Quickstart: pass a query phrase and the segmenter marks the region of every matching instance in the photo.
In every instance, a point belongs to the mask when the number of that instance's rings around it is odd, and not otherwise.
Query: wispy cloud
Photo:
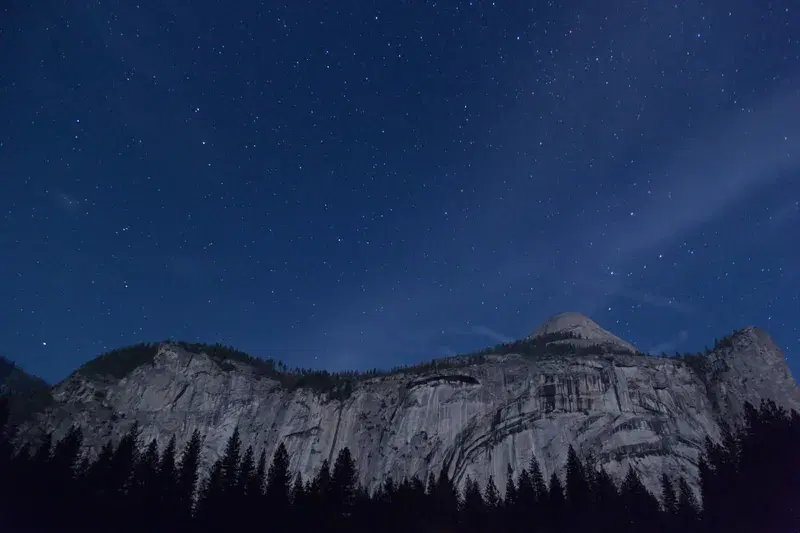
[[[479,336],[486,337],[496,342],[501,343],[510,342],[512,338],[500,332],[483,325],[473,325],[469,331],[470,334]]]
[[[689,340],[689,334],[687,330],[681,330],[678,335],[664,342],[657,344],[649,349],[649,353],[654,354],[668,353],[669,354],[676,351]]]
[[[637,291],[623,288],[619,291],[619,295],[632,301],[651,306],[668,309],[687,315],[696,315],[699,311],[692,306],[684,302],[681,302],[673,298],[668,298],[654,293]]]
[[[612,299],[621,297],[695,316],[699,310],[653,291],[635,290],[626,276],[610,275],[602,266],[611,265],[621,272],[639,260],[655,253],[732,210],[751,194],[775,182],[800,167],[799,159],[790,157],[791,140],[800,138],[800,94],[795,90],[777,88],[748,112],[740,112],[726,121],[716,123],[667,153],[661,160],[650,158],[629,172],[642,175],[641,183],[649,183],[646,203],[625,224],[611,229],[600,219],[590,224],[564,217],[564,223],[550,227],[545,238],[513,220],[540,220],[523,216],[531,211],[529,204],[519,205],[519,211],[510,212],[503,203],[490,207],[470,225],[458,229],[478,243],[495,242],[500,234],[516,245],[498,249],[492,256],[470,255],[463,259],[454,254],[460,250],[446,226],[432,233],[425,242],[425,249],[451,253],[467,267],[448,274],[446,287],[440,288],[419,282],[426,277],[431,264],[412,257],[399,264],[392,284],[386,283],[385,271],[380,278],[365,280],[366,291],[321,313],[318,331],[306,332],[308,337],[319,339],[320,345],[346,347],[357,345],[359,351],[389,346],[393,353],[420,359],[436,352],[448,317],[463,306],[470,306],[473,317],[487,311],[480,300],[525,309],[532,326],[546,315],[569,308],[592,315],[607,307]],[[482,336],[502,343],[510,336],[478,324],[457,334]],[[640,199],[632,197],[591,199],[594,203],[617,202],[636,204]],[[679,346],[683,339],[676,337],[651,348],[657,350]],[[323,340],[322,333],[333,330],[342,331],[336,338]],[[385,310],[378,316],[367,311],[378,306]],[[535,304],[528,291],[535,291]],[[793,213],[788,205],[787,217]]]
[[[75,214],[81,207],[81,201],[78,199],[62,191],[50,190],[47,193],[55,204],[61,209],[68,214]]]

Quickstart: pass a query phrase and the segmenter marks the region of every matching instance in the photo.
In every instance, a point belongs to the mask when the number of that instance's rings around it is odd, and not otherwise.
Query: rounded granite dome
[[[550,317],[547,321],[534,330],[528,337],[533,338],[547,334],[566,332],[574,334],[579,337],[597,344],[611,344],[619,346],[636,353],[637,349],[631,344],[625,341],[604,329],[584,314],[576,312],[565,312]]]

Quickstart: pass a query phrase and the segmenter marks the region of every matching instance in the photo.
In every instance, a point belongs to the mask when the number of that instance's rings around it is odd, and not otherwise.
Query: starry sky
[[[341,0],[337,1],[96,0],[27,2],[11,0],[0,15],[0,351],[52,383],[106,349],[167,338],[223,343],[295,366],[340,370],[395,366],[474,349],[526,335],[549,316],[562,311],[581,311],[644,351],[695,351],[746,324],[765,327],[784,350],[796,377],[800,372],[800,6],[789,0],[494,2]]]

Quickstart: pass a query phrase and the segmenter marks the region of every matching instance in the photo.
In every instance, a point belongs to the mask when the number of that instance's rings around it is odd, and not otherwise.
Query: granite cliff
[[[647,356],[582,315],[570,313],[555,316],[526,339],[471,356],[446,359],[420,369],[355,377],[328,393],[263,370],[253,361],[210,354],[201,348],[175,343],[161,343],[146,359],[130,362],[124,373],[103,376],[86,365],[52,389],[53,403],[22,431],[22,439],[35,440],[43,427],[59,439],[73,423],[83,427],[87,446],[95,451],[111,437],[116,441],[137,420],[145,441],[155,437],[162,447],[174,433],[180,447],[197,428],[205,435],[205,461],[216,460],[237,425],[245,443],[272,453],[280,441],[288,447],[292,469],[310,477],[325,459],[332,460],[345,445],[353,451],[363,483],[372,488],[387,477],[424,476],[445,466],[458,483],[468,475],[483,485],[491,474],[503,488],[507,465],[523,469],[535,453],[546,476],[563,467],[570,442],[582,456],[590,455],[618,480],[632,463],[648,487],[656,493],[662,470],[674,477],[684,474],[696,488],[698,454],[707,435],[718,439],[721,423],[736,423],[745,401],[757,404],[767,397],[790,409],[800,410],[800,393],[781,352],[764,331],[747,327],[720,341],[710,354],[682,360]]]

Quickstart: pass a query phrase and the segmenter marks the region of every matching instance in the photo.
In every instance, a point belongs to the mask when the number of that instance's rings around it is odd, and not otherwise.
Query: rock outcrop
[[[718,439],[721,423],[736,421],[746,400],[756,404],[768,397],[787,407],[800,410],[800,394],[780,351],[763,331],[751,327],[737,332],[697,364],[637,354],[635,348],[578,314],[558,315],[534,333],[534,337],[565,330],[586,337],[582,354],[595,342],[603,346],[591,355],[547,355],[493,354],[463,359],[463,364],[421,372],[399,372],[355,381],[348,395],[335,397],[303,387],[287,387],[246,362],[231,360],[220,361],[171,343],[160,344],[155,358],[119,379],[75,373],[53,389],[54,404],[39,416],[37,424],[60,437],[75,423],[83,427],[87,445],[95,451],[110,438],[116,440],[137,420],[145,441],[155,437],[162,447],[174,433],[180,447],[196,428],[205,434],[204,460],[216,460],[237,425],[245,443],[272,453],[281,441],[287,446],[292,469],[311,477],[325,459],[332,460],[345,445],[353,452],[363,483],[372,488],[387,477],[424,476],[445,467],[459,483],[469,475],[483,486],[492,475],[502,491],[507,465],[524,469],[535,453],[546,476],[564,467],[569,443],[583,456],[590,455],[618,480],[632,464],[648,487],[658,494],[658,478],[663,471],[674,477],[685,476],[696,486],[698,454],[707,435]],[[35,439],[36,431],[32,425],[23,437]]]
[[[584,345],[591,344],[616,346],[632,353],[639,352],[633,345],[623,340],[604,329],[583,314],[574,312],[565,312],[553,316],[531,333],[530,339],[549,334],[564,333],[574,334],[579,339],[569,339],[560,342],[570,342]]]

